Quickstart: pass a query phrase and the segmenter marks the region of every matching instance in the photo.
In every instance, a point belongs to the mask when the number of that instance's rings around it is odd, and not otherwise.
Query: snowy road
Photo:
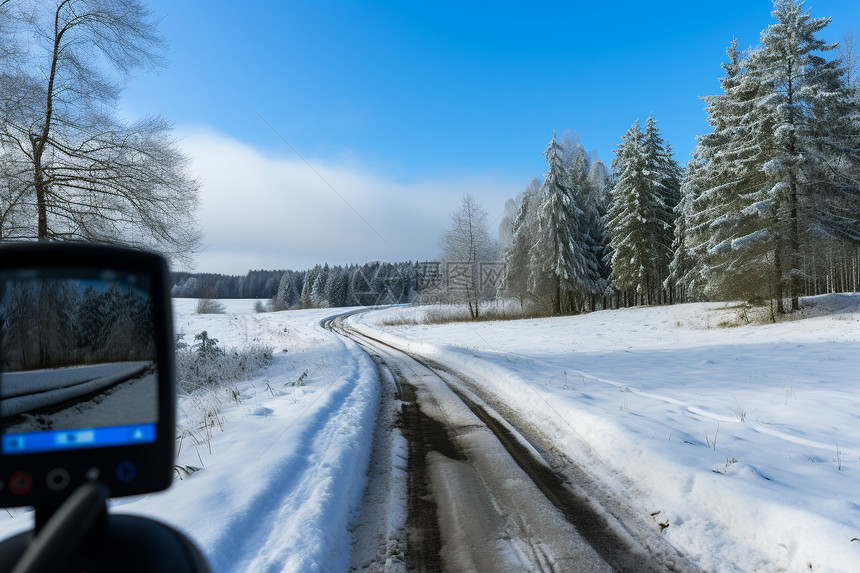
[[[50,370],[6,373],[3,380],[3,397],[0,401],[0,417],[9,418],[7,427],[15,431],[31,431],[40,429],[90,427],[102,425],[116,425],[133,420],[137,422],[157,420],[157,375],[153,363],[148,361],[103,364]]]
[[[328,327],[356,341],[377,362],[381,378],[389,381],[401,406],[394,422],[407,449],[405,475],[385,471],[374,478],[387,482],[378,487],[372,507],[380,507],[379,492],[389,492],[384,507],[396,506],[398,499],[407,501],[406,528],[387,527],[388,539],[371,530],[357,536],[352,565],[358,569],[389,570],[393,555],[404,560],[409,570],[494,571],[675,571],[692,569],[656,535],[622,522],[590,499],[588,487],[568,460],[566,469],[547,461],[539,450],[469,389],[467,381],[437,365],[420,361],[335,319]],[[364,521],[383,525],[385,520],[364,516]],[[382,434],[396,440],[397,434]]]

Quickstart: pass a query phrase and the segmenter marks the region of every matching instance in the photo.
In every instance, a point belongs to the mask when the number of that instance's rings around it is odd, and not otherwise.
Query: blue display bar
[[[3,434],[2,439],[2,454],[7,455],[26,454],[62,450],[106,447],[111,446],[130,445],[155,442],[156,436],[156,423],[135,425],[63,430],[38,431],[34,432]]]

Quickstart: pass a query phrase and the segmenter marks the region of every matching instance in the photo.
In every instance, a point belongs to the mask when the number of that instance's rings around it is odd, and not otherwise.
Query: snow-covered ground
[[[653,514],[671,541],[709,571],[856,571],[860,555],[860,505],[860,294],[813,298],[809,318],[779,324],[716,328],[733,311],[715,303],[628,309],[551,319],[424,326],[379,326],[386,317],[424,312],[419,308],[394,308],[349,319],[358,327],[451,366],[471,377],[493,396],[516,409],[574,459],[590,460],[587,469],[636,509]],[[259,342],[275,348],[274,361],[255,379],[227,389],[215,397],[184,397],[179,404],[181,478],[167,492],[115,501],[113,511],[149,515],[177,526],[198,543],[217,571],[338,571],[348,569],[351,533],[363,488],[379,394],[376,369],[370,359],[353,344],[319,327],[319,322],[341,309],[254,314],[252,301],[226,301],[225,315],[195,315],[193,299],[175,302],[175,326],[189,344],[204,329],[225,348]],[[31,526],[30,514],[23,510],[0,512],[0,539]]]
[[[807,300],[807,318],[776,324],[717,327],[720,322],[735,322],[738,311],[721,304],[698,304],[597,312],[582,316],[521,321],[410,326],[379,326],[387,321],[424,312],[421,308],[395,309],[353,317],[352,323],[401,347],[457,369],[550,436],[571,458],[595,460],[588,469],[641,511],[651,513],[673,543],[708,571],[857,571],[860,556],[860,464],[860,294],[818,297]]]
[[[274,362],[250,382],[238,383],[216,395],[181,397],[178,405],[179,449],[177,476],[182,474],[166,492],[114,501],[112,511],[149,516],[170,523],[189,535],[203,550],[215,572],[264,571],[341,571],[348,568],[352,539],[348,529],[358,509],[365,482],[379,392],[375,364],[353,344],[319,327],[319,322],[335,311],[321,310],[255,314],[253,300],[225,300],[226,314],[194,315],[196,300],[174,300],[175,329],[193,344],[195,334],[205,330],[223,348],[238,348],[255,341],[274,347]],[[32,527],[31,512],[18,509],[0,513],[0,539]]]

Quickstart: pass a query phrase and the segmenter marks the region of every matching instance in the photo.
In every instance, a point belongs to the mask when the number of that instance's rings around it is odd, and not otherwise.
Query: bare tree
[[[198,200],[199,182],[188,174],[188,158],[178,150],[169,122],[157,115],[131,122],[118,117],[117,105],[124,83],[134,71],[160,65],[162,41],[149,11],[137,0],[39,0],[0,4],[0,156],[4,201],[0,206],[0,231],[5,239],[80,240],[122,244],[159,250],[167,255],[187,258],[200,243],[200,234],[193,219]]]
[[[463,198],[461,207],[452,213],[450,226],[441,237],[441,246],[443,250],[443,259],[450,265],[454,265],[453,270],[449,268],[449,284],[453,276],[456,283],[453,287],[463,293],[473,318],[479,318],[481,300],[488,294],[483,287],[480,272],[480,263],[494,260],[497,253],[497,244],[488,233],[487,212],[479,206],[472,195],[467,195]]]
[[[843,36],[842,40],[839,44],[838,51],[846,76],[846,83],[849,88],[860,87],[860,83],[858,83],[858,74],[860,74],[860,57],[857,52],[857,45],[854,36],[853,29],[849,29]]]

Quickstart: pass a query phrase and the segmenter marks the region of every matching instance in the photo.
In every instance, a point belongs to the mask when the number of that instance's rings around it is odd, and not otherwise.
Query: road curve
[[[469,384],[447,369],[410,355],[352,329],[339,317],[327,321],[324,326],[357,342],[376,362],[383,380],[390,380],[396,397],[390,404],[400,406],[394,422],[409,448],[404,493],[397,494],[396,487],[386,487],[391,495],[406,498],[407,514],[405,532],[389,529],[387,543],[379,543],[376,553],[362,548],[363,560],[354,561],[353,568],[371,571],[679,571],[696,570],[660,540],[644,545],[614,518],[584,495],[580,484],[572,486],[570,476],[556,470],[517,430],[469,389]]]

